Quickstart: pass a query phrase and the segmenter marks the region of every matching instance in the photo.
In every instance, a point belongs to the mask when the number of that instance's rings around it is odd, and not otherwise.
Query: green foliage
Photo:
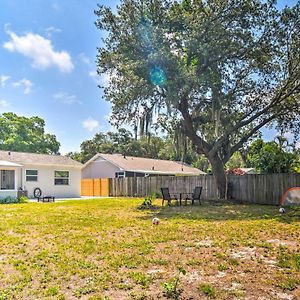
[[[241,168],[246,166],[246,164],[243,159],[241,153],[237,151],[232,155],[230,159],[226,164],[226,169]]]
[[[101,132],[96,134],[92,139],[82,142],[80,147],[82,151],[78,152],[71,152],[66,155],[70,156],[73,159],[84,163],[98,153],[117,153],[129,156],[135,156],[148,158],[172,160],[175,161],[182,161],[186,163],[191,164],[206,171],[209,164],[207,160],[201,156],[199,157],[192,148],[190,142],[185,150],[180,145],[180,141],[176,140],[174,136],[169,135],[165,138],[153,135],[144,136],[137,139],[133,138],[131,132],[120,127],[116,132]]]
[[[180,280],[180,275],[186,275],[186,270],[181,267],[179,267],[177,276],[173,278],[168,282],[161,283],[164,290],[164,296],[171,299],[179,299],[180,296],[182,292],[182,290],[179,286]]]
[[[216,288],[211,285],[212,284],[206,283],[204,283],[200,285],[199,288],[204,294],[210,298],[215,298],[216,296]]]
[[[152,205],[153,197],[151,196],[146,196],[144,199],[143,204],[142,202],[142,206],[147,207],[151,207]]]
[[[144,287],[148,287],[151,282],[152,282],[152,278],[150,276],[143,274],[145,273],[139,272],[132,272],[130,275],[134,282]]]
[[[300,252],[296,253],[291,253],[293,252],[288,251],[288,249],[284,247],[280,247],[279,249],[278,262],[278,266],[282,268],[293,268],[299,271],[300,271]]]
[[[221,271],[225,271],[229,269],[229,267],[228,266],[223,264],[219,264],[218,266],[218,270]]]
[[[296,154],[292,152],[288,152],[274,141],[270,142],[265,142],[261,139],[258,139],[249,146],[247,157],[247,165],[253,167],[261,173],[286,173],[293,172],[297,164],[298,159]]]
[[[8,196],[9,197],[1,198],[0,199],[0,204],[9,204],[22,203],[26,203],[28,202],[28,198],[24,196],[19,197],[19,198]]]
[[[24,196],[22,196],[18,198],[20,204],[21,203],[27,203],[28,201],[28,197]]]
[[[56,136],[51,134],[46,134],[44,130],[45,122],[42,118],[34,116],[35,117],[29,117],[19,116],[13,113],[3,113],[0,117],[0,150],[14,151],[29,152],[37,153],[54,154],[58,154],[60,143],[56,140]]]
[[[295,290],[300,283],[300,280],[296,278],[292,277],[289,276],[288,278],[284,278],[280,279],[280,281],[275,284],[277,286],[286,291],[291,291]]]
[[[18,198],[7,196],[9,197],[1,198],[0,199],[0,204],[9,204],[16,203],[20,203]]]
[[[156,128],[171,130],[189,138],[195,151],[209,159],[221,196],[224,197],[226,181],[224,167],[232,155],[263,127],[267,125],[275,125],[298,136],[300,125],[299,87],[300,59],[299,53],[300,43],[300,5],[278,11],[275,1],[250,0],[244,1],[183,1],[161,0],[155,1],[123,0],[115,11],[100,4],[96,13],[98,19],[95,26],[107,33],[103,44],[98,49],[98,72],[112,75],[108,86],[104,88],[104,98],[112,104],[112,123],[118,126],[123,123],[133,125],[136,131],[147,132],[151,124]],[[179,146],[184,147],[186,141],[183,137]]]
[[[152,195],[148,196],[145,197],[142,203],[139,207],[141,209],[149,209],[154,208],[153,203],[153,201],[157,198],[157,194],[159,193],[153,193]]]
[[[166,145],[166,144],[161,137],[153,136],[143,137],[137,140],[132,136],[131,132],[123,128],[119,128],[116,132],[101,132],[96,134],[91,140],[87,140],[81,143],[80,147],[82,151],[78,152],[71,152],[67,154],[67,155],[76,160],[84,163],[98,153],[111,153],[109,154],[118,153],[124,155],[131,156],[135,156],[151,158],[163,158],[163,154],[160,154],[160,152]],[[165,158],[169,160],[169,157]]]
[[[58,295],[59,291],[60,290],[56,287],[49,287],[46,291],[46,296],[54,296]]]

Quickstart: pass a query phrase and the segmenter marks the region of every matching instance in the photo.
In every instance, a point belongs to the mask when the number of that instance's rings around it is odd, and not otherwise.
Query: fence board
[[[195,186],[203,186],[202,198],[207,200],[212,199],[216,199],[218,195],[215,179],[212,175],[199,175],[201,176],[181,177],[164,177],[166,176],[144,178],[144,177],[117,179],[118,178],[109,179],[109,196],[134,196],[143,197],[160,191],[160,187],[169,187],[171,193],[192,192]],[[250,175],[238,176],[232,175],[228,176],[228,181],[231,186],[231,199],[239,202],[267,204],[278,204],[281,197],[287,189],[291,187],[300,186],[300,174],[252,174]],[[87,187],[81,190],[85,193],[91,188]]]
[[[111,187],[113,191],[114,182],[113,182],[106,178],[99,178],[95,179],[82,179],[81,182],[81,196],[100,196],[104,197],[105,196],[109,196],[109,191]]]

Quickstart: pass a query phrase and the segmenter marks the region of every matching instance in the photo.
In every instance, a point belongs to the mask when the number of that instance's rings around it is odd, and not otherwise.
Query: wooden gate
[[[105,197],[109,196],[109,179],[107,178],[98,178],[96,179],[82,179],[81,182],[81,196],[96,196]]]

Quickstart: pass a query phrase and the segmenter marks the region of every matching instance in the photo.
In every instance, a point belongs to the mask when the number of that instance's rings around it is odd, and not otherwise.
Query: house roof
[[[255,168],[240,168],[243,172],[248,173],[255,172]]]
[[[155,174],[160,174],[183,175],[197,175],[206,174],[206,173],[198,169],[184,163],[166,160],[152,159],[139,157],[125,156],[118,154],[104,154],[98,153],[90,160],[84,165],[84,167],[90,163],[98,158],[102,158],[110,162],[122,170],[127,171]]]
[[[0,160],[0,166],[3,167],[22,167],[22,165],[7,161]]]
[[[82,164],[66,156],[31,153],[22,152],[4,151],[0,151],[0,161],[4,161],[24,165],[24,164],[37,165],[56,165],[74,167],[82,167]]]

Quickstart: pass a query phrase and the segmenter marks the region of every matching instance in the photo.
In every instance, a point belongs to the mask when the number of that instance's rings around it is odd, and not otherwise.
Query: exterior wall
[[[61,198],[65,198],[80,197],[80,189],[81,169],[76,167],[54,166],[45,166],[29,165],[25,165],[22,169],[23,177],[22,188],[28,191],[28,197],[33,199],[33,193],[35,188],[40,188],[42,192],[42,196],[46,196],[48,195],[57,197]],[[69,171],[69,185],[54,185],[54,171]],[[38,170],[38,181],[34,182],[30,181],[26,182],[26,170]]]
[[[87,165],[87,166],[82,169],[82,179],[87,179],[106,178],[115,178],[115,173],[122,170],[109,162],[104,160],[95,160],[97,161],[93,161]]]
[[[4,198],[9,197],[16,198],[17,196],[17,191],[15,190],[0,190],[0,198]]]

